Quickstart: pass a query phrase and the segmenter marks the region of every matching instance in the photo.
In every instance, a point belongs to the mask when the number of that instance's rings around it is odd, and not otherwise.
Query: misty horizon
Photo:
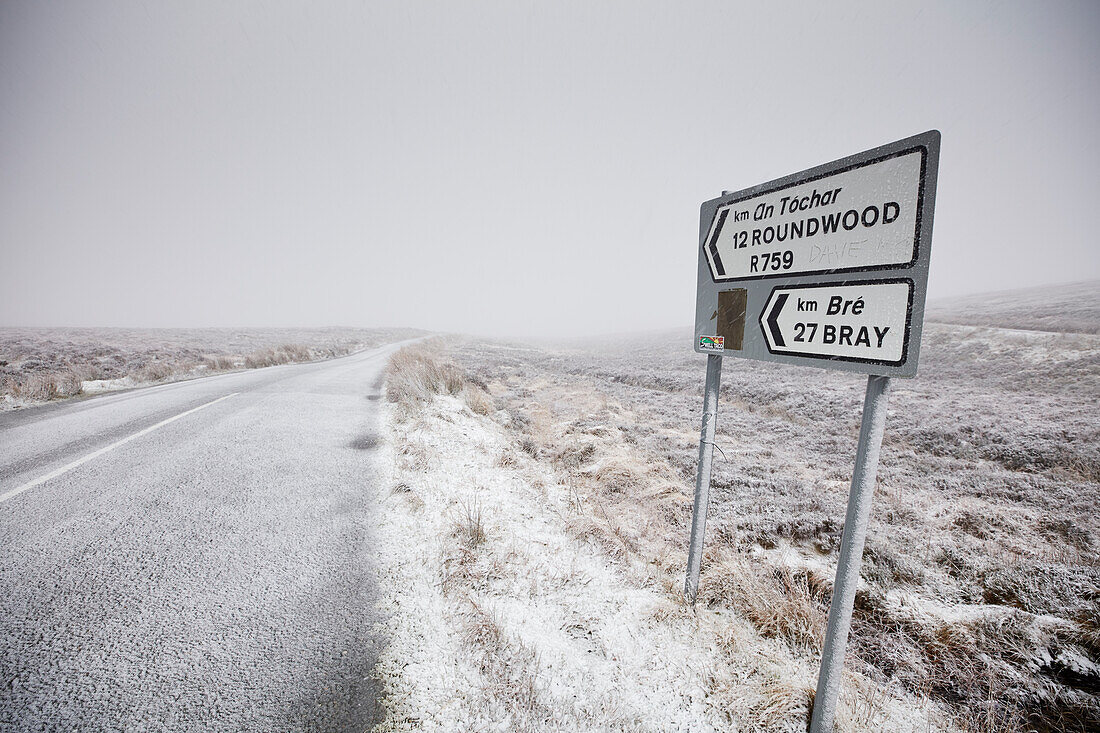
[[[6,286],[0,293],[0,324],[30,327],[204,327],[397,326],[493,336],[551,338],[687,328],[692,318],[699,207],[703,201],[933,128],[943,135],[929,299],[1100,279],[1100,258],[1086,213],[1100,194],[1094,132],[1100,125],[1100,102],[1095,95],[1100,8],[1085,3],[1061,5],[1059,12],[1024,4],[921,5],[899,10],[858,3],[813,9],[645,5],[626,15],[609,6],[522,7],[494,2],[455,7],[431,3],[389,8],[341,2],[308,9],[288,4],[167,7],[115,2],[89,5],[6,4],[0,11],[0,225]]]

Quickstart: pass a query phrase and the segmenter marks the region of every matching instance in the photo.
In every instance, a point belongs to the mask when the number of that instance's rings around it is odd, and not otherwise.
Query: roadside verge
[[[378,498],[381,609],[388,620],[380,631],[391,640],[376,669],[384,689],[385,720],[375,731],[458,730],[804,731],[811,703],[814,670],[811,655],[792,656],[782,641],[764,638],[741,613],[684,606],[679,596],[682,568],[645,530],[648,512],[686,499],[673,481],[637,507],[631,528],[623,527],[621,508],[600,500],[555,463],[539,459],[507,410],[498,410],[487,386],[425,350],[411,346],[394,356],[388,378],[382,462],[392,467],[391,479]],[[915,729],[919,710],[883,698],[854,677],[840,730]],[[624,457],[606,463],[593,485],[614,488],[615,481],[640,483]]]

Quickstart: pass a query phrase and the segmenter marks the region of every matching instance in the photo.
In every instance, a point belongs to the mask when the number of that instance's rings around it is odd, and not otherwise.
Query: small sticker
[[[706,336],[699,336],[699,346],[702,351],[724,351],[724,336],[718,336],[710,337]]]

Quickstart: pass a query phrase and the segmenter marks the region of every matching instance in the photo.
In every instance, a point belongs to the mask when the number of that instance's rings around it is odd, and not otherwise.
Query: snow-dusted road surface
[[[378,400],[389,346],[326,362],[285,366],[220,376],[0,415],[0,730],[365,730],[375,718],[377,689],[370,676],[381,642],[372,631],[375,593],[367,519],[372,509],[365,487],[375,479],[374,447]]]

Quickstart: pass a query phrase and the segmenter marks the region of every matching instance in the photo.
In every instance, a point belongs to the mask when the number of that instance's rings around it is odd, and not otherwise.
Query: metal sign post
[[[698,464],[688,562],[685,585],[685,595],[689,603],[694,605],[698,594],[705,528],[709,502],[711,471],[716,425],[722,361],[722,356],[708,355],[702,423],[700,439]]]
[[[855,466],[850,492],[831,605],[827,625],[821,665],[811,722],[810,733],[832,733],[854,603],[860,573],[861,561],[869,520],[880,450],[886,418],[890,378],[871,375],[868,380]]]
[[[698,595],[709,494],[722,355],[869,374],[858,449],[840,552],[811,727],[813,733],[832,732],[884,427],[890,378],[916,376],[928,276],[940,143],[940,133],[934,130],[705,202],[701,205],[694,349],[709,356],[685,594],[693,605]]]

